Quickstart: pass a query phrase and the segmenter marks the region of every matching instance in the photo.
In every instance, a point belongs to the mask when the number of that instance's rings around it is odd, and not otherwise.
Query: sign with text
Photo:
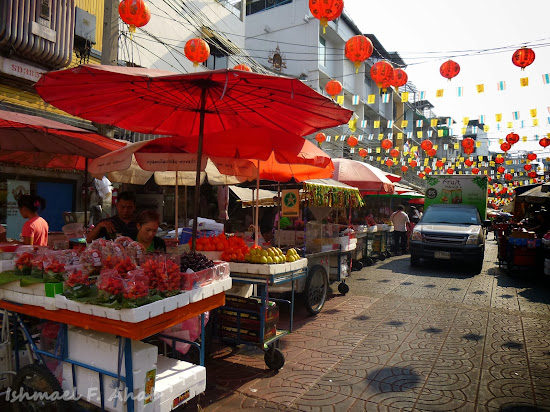
[[[299,189],[294,189],[292,190],[282,190],[282,216],[287,217],[299,217]]]
[[[8,238],[19,239],[24,222],[25,224],[25,220],[21,215],[17,203],[17,199],[21,196],[30,194],[30,181],[7,180],[7,221],[6,219],[7,227],[7,232],[6,234]]]

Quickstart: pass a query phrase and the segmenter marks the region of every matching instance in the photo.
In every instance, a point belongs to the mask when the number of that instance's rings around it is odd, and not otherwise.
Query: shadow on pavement
[[[523,289],[517,294],[531,302],[538,303],[550,303],[550,279],[546,276],[526,273],[524,276],[518,275],[512,277],[506,274],[504,270],[500,270],[496,267],[488,270],[488,275],[493,275],[497,280],[498,287],[507,287],[517,289]],[[513,296],[504,294],[502,297],[507,298]]]
[[[453,262],[439,262],[422,261],[419,267],[410,267],[410,255],[393,258],[388,261],[376,264],[372,268],[388,270],[396,273],[414,276],[429,277],[439,278],[443,277],[447,278],[460,276],[460,278],[472,277],[478,274],[474,272],[471,266],[465,264]]]

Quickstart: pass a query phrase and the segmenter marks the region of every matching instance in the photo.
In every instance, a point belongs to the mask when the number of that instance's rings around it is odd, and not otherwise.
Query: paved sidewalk
[[[410,269],[408,256],[395,257],[353,274],[348,296],[334,295],[317,317],[307,317],[303,311],[298,311],[295,332],[281,340],[281,348],[286,358],[285,366],[278,372],[268,371],[263,360],[263,352],[250,347],[231,348],[221,347],[207,363],[207,391],[199,401],[204,411],[273,411],[278,410],[303,411],[542,411],[550,409],[550,287],[540,279],[530,278],[528,272],[512,279],[496,269],[496,244],[489,241],[484,271],[473,277],[466,269],[437,265]]]

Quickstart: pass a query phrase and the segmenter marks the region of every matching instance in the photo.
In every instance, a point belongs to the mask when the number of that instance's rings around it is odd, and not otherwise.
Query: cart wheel
[[[349,291],[349,286],[345,283],[343,282],[338,285],[338,291],[343,295],[347,294]]]
[[[363,259],[363,265],[366,266],[372,266],[374,262],[372,258],[368,257],[367,257]]]
[[[362,270],[363,266],[363,263],[361,261],[355,260],[354,260],[352,264],[352,270],[357,271],[358,271]]]
[[[305,296],[305,303],[307,311],[312,315],[318,314],[322,309],[326,299],[328,287],[328,276],[326,271],[323,266],[317,265],[308,271],[304,292]]]
[[[279,370],[284,366],[285,360],[284,354],[280,350],[276,348],[270,347],[265,353],[264,358],[265,364],[272,370]]]
[[[385,253],[383,252],[379,254],[379,257],[380,261],[384,261],[386,258]]]
[[[71,403],[67,401],[62,400],[63,395],[63,391],[58,381],[45,365],[33,364],[23,366],[14,378],[13,387],[13,393],[24,393],[30,395],[30,399],[23,397],[23,400],[12,404],[12,410],[16,412],[25,411],[50,411],[54,412],[61,411],[68,411]],[[38,396],[36,400],[32,399],[32,394],[36,392],[40,394],[45,393],[52,394],[57,393],[57,396],[51,397],[59,400],[45,400]]]
[[[390,251],[386,251],[385,253],[385,257],[388,258],[392,257],[392,253]]]

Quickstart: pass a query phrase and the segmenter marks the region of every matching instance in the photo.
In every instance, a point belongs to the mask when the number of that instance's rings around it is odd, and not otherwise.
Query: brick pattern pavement
[[[207,367],[207,392],[199,400],[204,411],[435,411],[550,411],[550,288],[538,278],[509,278],[495,268],[496,244],[489,242],[483,273],[475,276],[468,274],[467,269],[458,268],[458,274],[440,265],[410,269],[407,256],[395,257],[352,274],[350,295],[332,297],[318,316],[308,317],[298,312],[295,332],[281,340],[281,348],[286,358],[285,366],[278,372],[267,370],[263,360],[263,352],[251,347],[221,348],[210,358]]]

